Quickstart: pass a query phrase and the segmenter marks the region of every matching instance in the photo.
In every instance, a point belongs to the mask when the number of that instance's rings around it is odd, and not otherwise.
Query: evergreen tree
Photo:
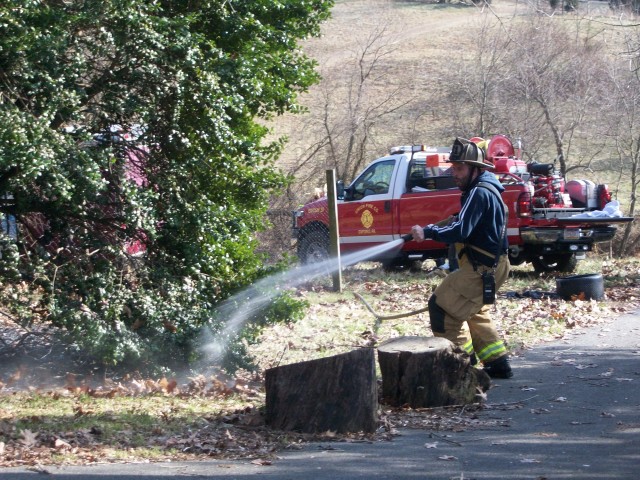
[[[215,306],[238,289],[264,275],[263,259],[254,254],[256,231],[263,227],[268,198],[289,180],[272,166],[284,142],[268,141],[263,119],[297,109],[296,96],[317,81],[314,63],[299,50],[297,41],[318,33],[320,23],[328,17],[332,0],[105,0],[100,2],[48,0],[15,0],[0,8],[0,189],[12,199],[0,203],[1,213],[18,221],[21,277],[37,288],[40,302],[22,313],[26,320],[36,308],[55,324],[66,328],[75,342],[104,362],[121,363],[132,359],[144,365],[171,366],[173,362],[192,361],[195,335],[205,324],[220,330],[224,319],[214,318]],[[14,281],[4,292],[14,296],[21,283]],[[142,256],[132,255],[142,247]]]

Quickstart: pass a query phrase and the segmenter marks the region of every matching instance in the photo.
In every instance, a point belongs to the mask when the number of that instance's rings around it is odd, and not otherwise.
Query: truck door
[[[341,251],[359,250],[368,247],[387,242],[393,239],[392,233],[393,219],[392,197],[395,180],[397,159],[393,158],[386,158],[372,164],[347,188],[348,194],[344,201],[338,204]]]
[[[424,159],[414,159],[410,165],[406,191],[400,196],[399,205],[400,216],[399,221],[399,232],[402,234],[410,231],[413,225],[425,225],[437,223],[458,212],[460,208],[460,191],[455,184],[452,177],[445,171],[447,167],[443,166],[437,156],[429,155]],[[403,250],[410,252],[414,250],[446,250],[446,245],[432,240],[421,243],[411,242],[405,246]]]

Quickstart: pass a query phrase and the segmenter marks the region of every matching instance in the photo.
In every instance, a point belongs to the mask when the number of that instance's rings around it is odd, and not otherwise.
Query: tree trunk
[[[378,404],[374,349],[359,349],[345,354],[272,368],[266,371],[266,423],[273,428],[314,433],[327,431],[340,432],[372,432],[376,430]]]
[[[400,337],[383,343],[378,348],[378,359],[382,376],[382,402],[394,406],[408,405],[413,408],[431,407],[475,403],[478,394],[487,390],[490,385],[490,378],[485,372],[470,365],[469,357],[447,339],[434,337]]]

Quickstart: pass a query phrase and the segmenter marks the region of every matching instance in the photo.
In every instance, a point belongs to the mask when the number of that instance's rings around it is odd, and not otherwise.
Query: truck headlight
[[[304,215],[304,211],[302,210],[292,211],[292,217],[293,225],[292,225],[294,230],[298,228],[298,219],[302,217]]]

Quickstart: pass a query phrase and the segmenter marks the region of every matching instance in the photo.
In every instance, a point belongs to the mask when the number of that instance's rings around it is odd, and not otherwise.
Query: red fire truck
[[[616,231],[615,224],[632,220],[616,212],[605,214],[613,204],[607,185],[597,185],[587,180],[567,181],[555,171],[553,164],[527,163],[523,162],[520,141],[515,144],[506,136],[496,135],[487,142],[487,154],[495,164],[494,172],[505,188],[503,199],[509,210],[508,235],[510,262],[515,265],[531,261],[536,271],[572,272],[576,264],[597,243],[612,240]],[[342,254],[358,251],[400,238],[411,230],[411,226],[435,223],[457,213],[460,207],[460,193],[448,171],[449,147],[419,146],[392,147],[389,154],[375,160],[347,187],[338,182],[338,213],[340,248]],[[329,222],[327,199],[323,197],[305,205],[294,213],[294,236],[297,240],[297,253],[302,264],[326,259],[329,251]],[[431,240],[419,243],[408,240],[400,250],[391,250],[371,259],[381,261],[387,266],[413,266],[427,259],[441,259],[447,256],[447,245]],[[485,140],[473,137],[477,144]]]

